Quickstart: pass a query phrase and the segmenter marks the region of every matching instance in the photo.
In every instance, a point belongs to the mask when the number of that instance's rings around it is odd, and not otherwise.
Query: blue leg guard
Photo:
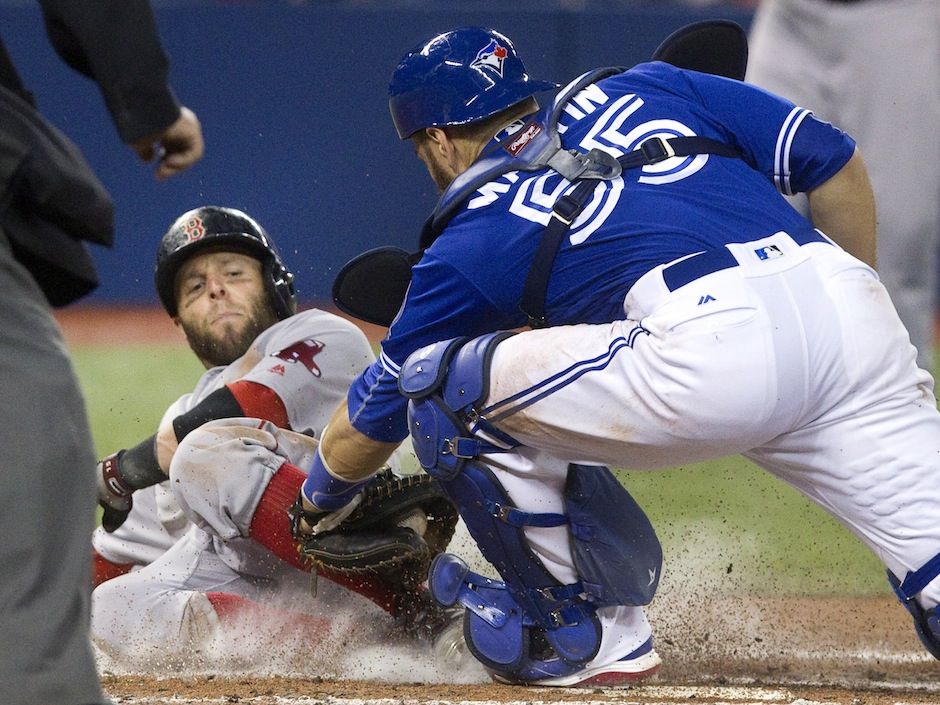
[[[663,558],[662,549],[652,525],[641,508],[607,467],[570,464],[565,492],[574,563],[586,591],[596,605],[645,605],[651,602],[659,583]]]
[[[921,606],[915,598],[925,586],[940,574],[940,553],[918,570],[907,575],[903,581],[898,580],[889,570],[887,574],[890,583],[897,597],[912,616],[916,633],[929,653],[940,661],[940,610],[940,606],[928,609]]]
[[[470,650],[487,668],[513,681],[524,682],[569,675],[580,670],[598,651],[601,633],[595,610],[599,604],[647,604],[659,579],[662,552],[646,517],[606,468],[571,466],[566,494],[569,512],[576,521],[574,561],[580,573],[592,576],[587,583],[560,584],[531,551],[522,529],[526,526],[558,526],[569,523],[569,516],[558,514],[532,514],[516,509],[495,475],[476,456],[509,450],[519,444],[475,415],[487,395],[489,362],[494,348],[507,334],[491,334],[465,343],[465,338],[446,341],[418,350],[404,364],[400,378],[401,391],[410,398],[409,422],[418,458],[425,469],[436,478],[456,505],[485,558],[495,566],[505,582],[475,575],[456,556],[440,556],[431,567],[430,592],[444,605],[463,604],[468,610],[464,633]],[[468,426],[486,433],[493,443],[476,437]],[[595,507],[603,494],[608,503]],[[635,540],[624,542],[626,533]]]

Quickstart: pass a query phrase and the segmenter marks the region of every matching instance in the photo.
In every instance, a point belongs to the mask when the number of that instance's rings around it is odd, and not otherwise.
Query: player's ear
[[[440,155],[445,157],[449,155],[453,149],[453,142],[445,130],[437,127],[429,127],[424,130],[427,141],[430,145],[432,150],[437,151]]]

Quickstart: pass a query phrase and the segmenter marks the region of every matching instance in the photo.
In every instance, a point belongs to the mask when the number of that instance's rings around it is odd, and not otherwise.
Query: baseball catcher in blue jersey
[[[442,193],[409,264],[407,287],[376,362],[361,373],[329,424],[301,491],[307,526],[342,508],[394,447],[410,432],[422,464],[451,498],[499,578],[475,575],[458,558],[444,554],[431,564],[430,588],[442,605],[465,605],[464,633],[469,648],[498,681],[541,685],[616,684],[650,675],[660,663],[644,611],[657,587],[663,555],[650,523],[606,466],[653,470],[739,453],[799,490],[843,522],[882,560],[927,649],[940,658],[940,485],[940,419],[930,375],[915,366],[915,351],[875,270],[875,207],[863,160],[850,136],[787,100],[730,77],[655,60],[629,68],[601,69],[576,77],[541,110],[533,95],[555,85],[529,78],[510,38],[488,28],[462,28],[436,35],[406,54],[390,78],[390,108],[399,136],[410,141]],[[808,193],[812,222],[794,211],[783,194]]]

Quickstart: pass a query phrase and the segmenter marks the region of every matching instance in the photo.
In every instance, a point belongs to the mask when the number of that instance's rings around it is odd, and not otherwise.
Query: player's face
[[[245,353],[255,338],[278,320],[268,304],[263,281],[261,263],[253,257],[230,251],[211,251],[196,255],[183,264],[176,278],[176,292],[178,307],[176,322],[183,330],[193,351],[207,367],[229,364]]]

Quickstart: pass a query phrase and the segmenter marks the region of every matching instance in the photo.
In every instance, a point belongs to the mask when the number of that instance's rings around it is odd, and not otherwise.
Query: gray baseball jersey
[[[223,386],[243,380],[263,385],[275,393],[282,402],[291,429],[318,437],[332,413],[345,397],[349,384],[361,368],[374,360],[371,346],[363,333],[353,324],[335,315],[315,309],[297,314],[271,327],[259,335],[245,354],[228,366],[211,368],[204,373],[191,392],[182,396],[166,410],[160,428],[168,427],[177,416],[190,410],[210,394]],[[170,491],[167,482],[135,493],[133,509],[124,524],[111,535],[99,527],[94,534],[94,548],[105,558],[116,563],[149,564],[166,551],[187,531],[189,524]]]

